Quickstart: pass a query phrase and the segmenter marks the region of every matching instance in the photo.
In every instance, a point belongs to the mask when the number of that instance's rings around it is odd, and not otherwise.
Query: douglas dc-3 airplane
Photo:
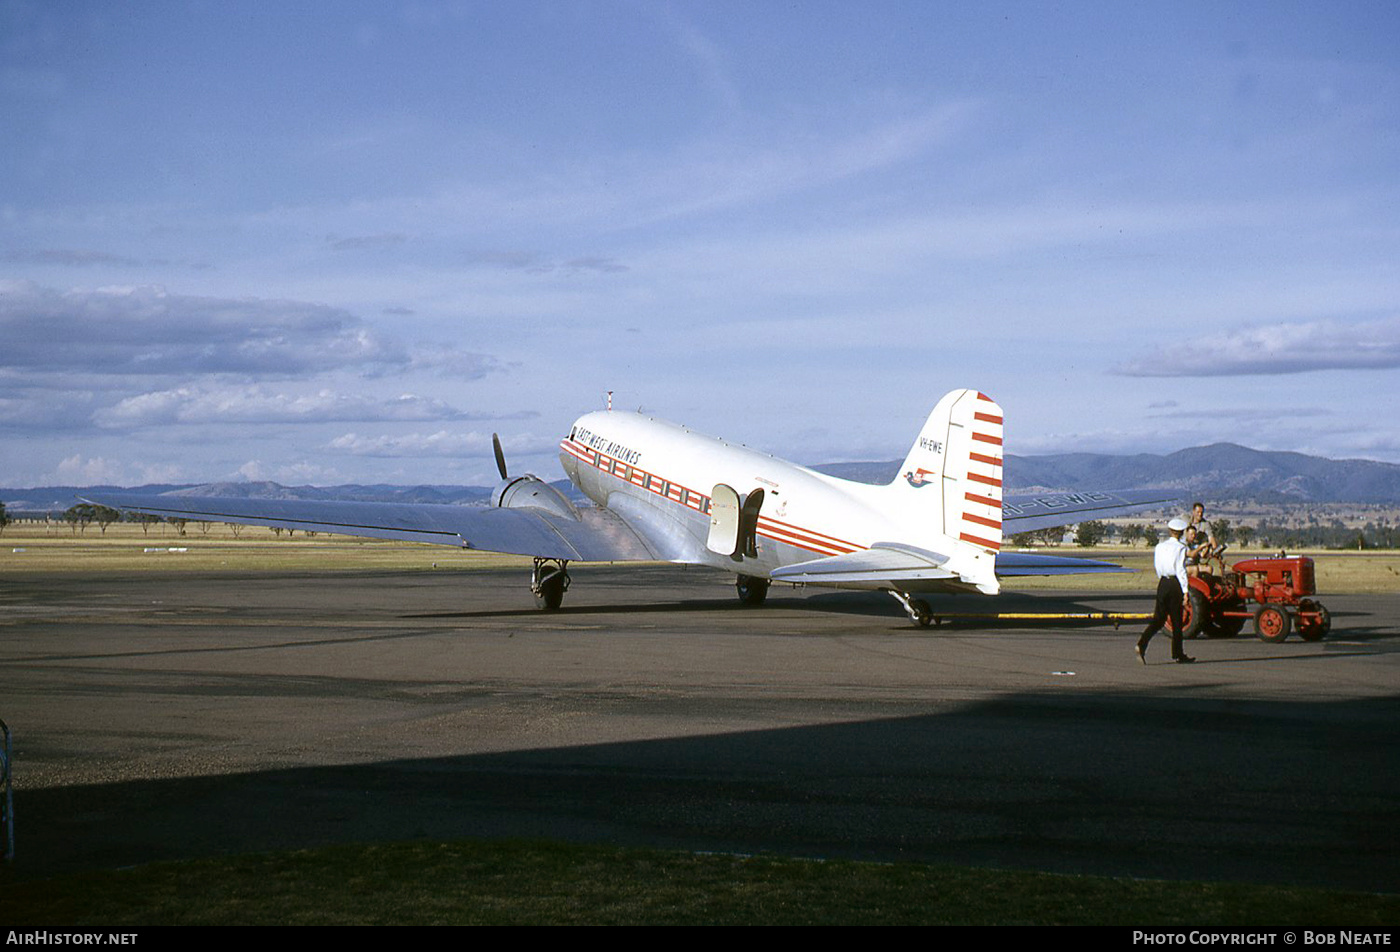
[[[171,518],[239,523],[432,543],[535,557],[531,589],[540,608],[557,609],[569,584],[568,562],[657,560],[713,566],[736,574],[739,599],[748,606],[762,604],[772,581],[888,591],[918,625],[930,624],[931,607],[918,595],[936,591],[999,592],[999,576],[1048,575],[1118,570],[1112,563],[1001,551],[1002,535],[1061,525],[1172,499],[1161,491],[1070,493],[1004,498],[1002,491],[1003,410],[986,395],[967,389],[951,391],[936,405],[891,484],[873,485],[836,478],[639,413],[600,411],[580,416],[561,443],[560,460],[570,480],[596,505],[580,507],[533,474],[510,478],[498,439],[494,447],[502,479],[488,506],[309,501],[98,493],[85,498],[94,503]]]

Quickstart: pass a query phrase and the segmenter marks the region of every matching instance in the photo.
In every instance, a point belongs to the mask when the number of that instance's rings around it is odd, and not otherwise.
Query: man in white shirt
[[[1167,526],[1171,536],[1157,545],[1154,551],[1154,566],[1158,579],[1154,615],[1136,645],[1135,651],[1140,661],[1146,665],[1145,652],[1150,641],[1169,619],[1172,632],[1172,659],[1178,663],[1192,663],[1195,659],[1184,654],[1182,647],[1182,619],[1183,605],[1189,585],[1185,567],[1186,548],[1181,537],[1189,524],[1179,517],[1171,520]]]

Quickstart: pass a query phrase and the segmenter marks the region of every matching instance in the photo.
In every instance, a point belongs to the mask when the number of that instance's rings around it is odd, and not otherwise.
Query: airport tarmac
[[[1154,640],[1145,669],[1131,653],[1139,625],[988,621],[917,630],[887,595],[775,588],[764,609],[739,608],[730,582],[709,571],[663,566],[579,566],[561,613],[536,612],[522,570],[131,577],[33,576],[0,581],[0,716],[14,731],[18,876],[349,841],[473,837],[537,837],[708,850],[926,861],[1143,877],[1293,883],[1390,892],[1400,891],[1400,594],[1327,596],[1335,631],[1326,642],[1268,645],[1252,637],[1188,643],[1197,665],[1170,665],[1167,637]],[[941,598],[935,607],[959,611],[1148,611],[1149,593],[1088,593]]]

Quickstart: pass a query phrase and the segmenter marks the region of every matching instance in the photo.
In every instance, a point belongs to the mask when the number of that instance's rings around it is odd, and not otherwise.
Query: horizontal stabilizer
[[[1123,514],[1142,507],[1172,503],[1180,500],[1180,493],[1169,490],[1156,490],[1106,491],[1026,494],[1006,495],[1002,501],[1003,532],[1007,536],[1034,530],[1068,525],[1097,517]]]
[[[813,560],[775,569],[770,574],[775,580],[813,584],[846,585],[869,585],[882,582],[899,583],[922,581],[941,581],[958,579],[957,573],[942,567],[948,560],[947,556],[914,547],[888,543],[877,543],[870,548],[852,553]]]
[[[1095,560],[1048,555],[1002,551],[997,554],[996,571],[1000,577],[1017,576],[1049,576],[1133,571],[1113,563]]]

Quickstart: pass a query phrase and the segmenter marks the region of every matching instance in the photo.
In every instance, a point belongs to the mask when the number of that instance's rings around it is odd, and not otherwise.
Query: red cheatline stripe
[[[844,554],[856,549],[835,545],[797,533],[759,528],[758,535],[777,541],[795,545],[799,547],[828,554]]]
[[[796,531],[840,545],[855,546],[852,542],[807,528],[801,527],[772,518],[760,515],[759,522],[759,527],[769,526],[783,530]]]
[[[994,466],[1001,466],[1003,462],[1001,458],[987,456],[970,451],[969,456],[971,460]]]
[[[970,522],[991,528],[1002,529],[1002,521],[990,519],[969,513],[964,513],[963,516],[964,521]]]
[[[977,394],[977,398],[990,402],[995,402],[989,396],[983,393],[979,392]]]
[[[775,542],[783,543],[821,555],[826,556],[848,554],[854,550],[849,550],[786,538],[769,535],[760,531],[759,537]]]
[[[1002,445],[1002,438],[986,434],[974,432],[972,436],[973,439],[999,446]]]
[[[849,543],[830,541],[826,538],[819,538],[820,534],[802,530],[801,531],[760,523],[758,533],[785,541],[792,541],[808,548],[819,547],[826,549],[831,549],[839,553],[854,551],[859,547]]]
[[[979,545],[991,550],[999,550],[1001,543],[980,538],[965,532],[960,534],[960,540]]]
[[[989,506],[999,510],[1001,507],[1001,501],[992,498],[971,493],[965,493],[965,499],[974,502]]]
[[[974,419],[979,421],[1002,425],[1004,421],[1002,417],[977,411],[974,411]]]
[[[1000,487],[1003,484],[1001,480],[975,473],[968,473],[968,479],[992,486]]]
[[[772,540],[782,542],[825,555],[845,554],[860,550],[862,546],[809,529],[805,529],[765,517],[759,517],[759,534]],[[705,496],[670,483],[668,496],[684,503],[691,508],[701,511]],[[646,472],[634,467],[629,482],[640,486]],[[603,454],[598,454],[598,467],[610,471],[613,460]],[[560,447],[583,459],[570,441],[564,440]],[[659,478],[653,474],[651,490],[660,494]],[[676,498],[678,494],[683,494],[682,498]]]

